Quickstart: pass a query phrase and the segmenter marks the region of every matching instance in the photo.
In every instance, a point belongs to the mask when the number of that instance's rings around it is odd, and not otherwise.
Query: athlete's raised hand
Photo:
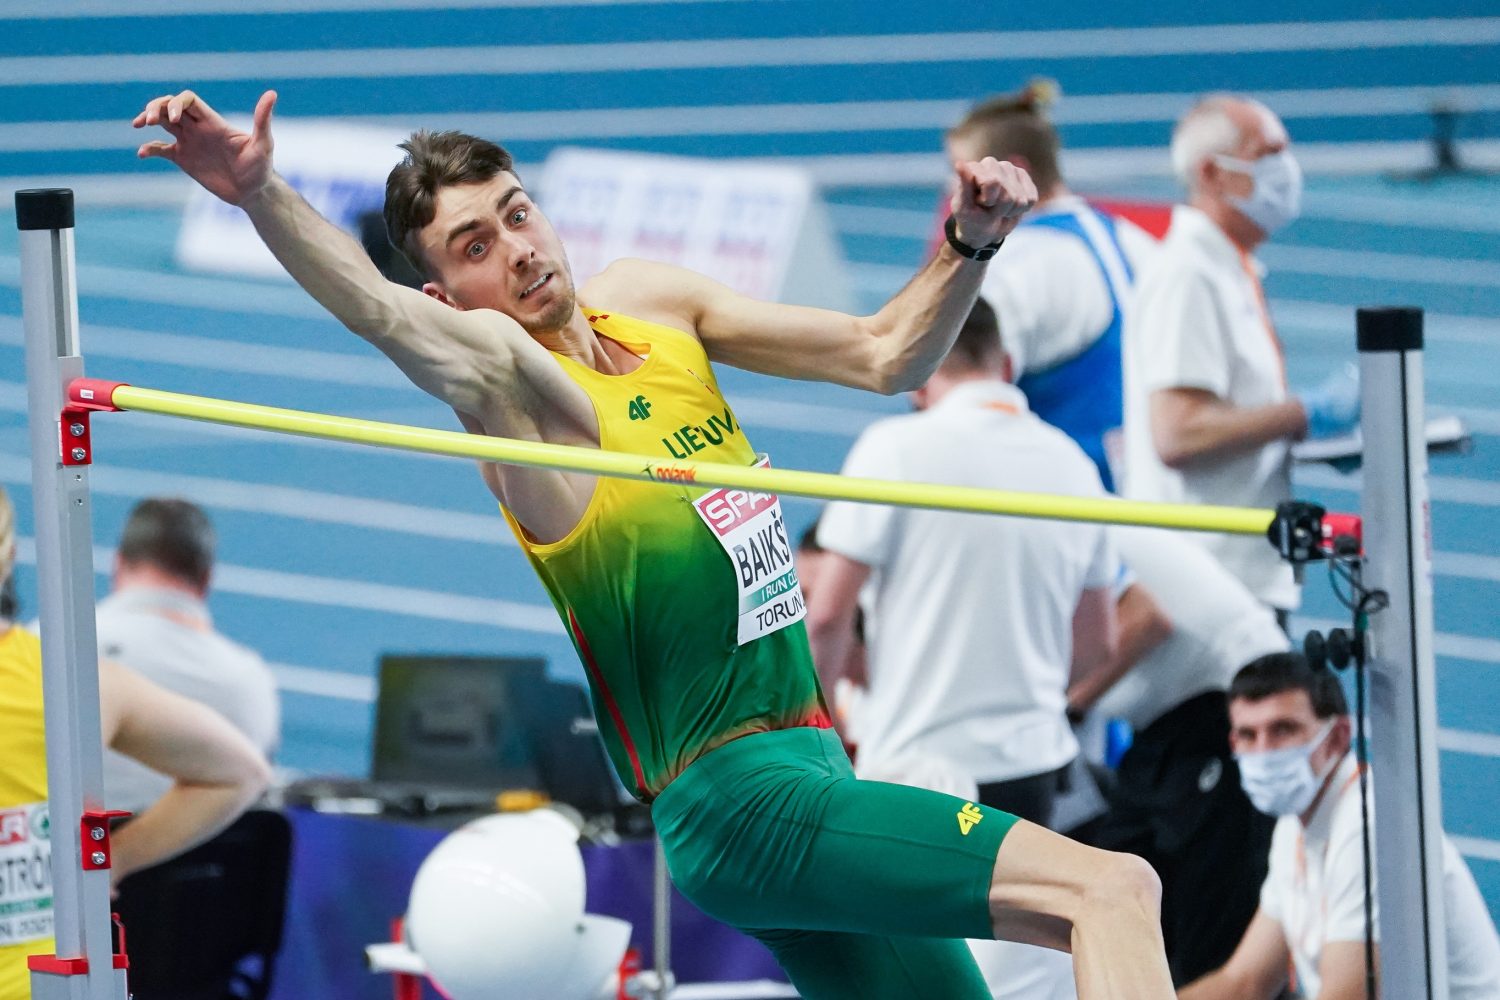
[[[160,157],[171,161],[211,193],[229,203],[239,205],[260,190],[271,178],[273,142],[270,130],[270,120],[277,96],[273,90],[262,94],[254,111],[252,132],[246,133],[235,129],[190,89],[177,94],[160,97],[150,101],[132,123],[136,129],[159,124],[176,142],[148,141],[140,147],[137,154],[140,158]]]
[[[958,185],[949,205],[956,223],[958,238],[968,246],[977,247],[1001,240],[1019,224],[1021,217],[1035,205],[1038,199],[1037,189],[1026,171],[1010,162],[987,157],[978,161],[960,162],[955,165]]]

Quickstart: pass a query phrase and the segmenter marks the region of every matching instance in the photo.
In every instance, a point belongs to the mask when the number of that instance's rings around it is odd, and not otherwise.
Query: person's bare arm
[[[1294,399],[1261,407],[1245,408],[1233,406],[1209,391],[1193,388],[1170,388],[1153,391],[1150,397],[1150,420],[1153,442],[1161,461],[1170,468],[1181,469],[1203,460],[1250,451],[1273,441],[1303,438],[1307,429],[1307,417],[1300,402]]]
[[[1286,983],[1289,954],[1281,925],[1258,909],[1234,953],[1225,965],[1178,991],[1178,1000],[1272,1000]]]
[[[1375,1000],[1368,995],[1365,959],[1365,943],[1361,941],[1335,941],[1324,944],[1319,964],[1320,990],[1315,1000]],[[1379,968],[1379,948],[1377,944],[1374,948],[1374,956],[1377,973]]]
[[[114,662],[100,661],[101,730],[105,744],[176,781],[169,791],[114,835],[112,879],[116,883],[132,872],[153,865],[187,850],[223,829],[259,796],[271,779],[269,764],[244,735],[211,709],[160,687]]]
[[[1083,713],[1088,710],[1143,657],[1171,635],[1173,626],[1169,617],[1146,588],[1137,583],[1129,586],[1121,595],[1115,607],[1118,632],[1118,640],[1114,654],[1094,669],[1081,669],[1076,656],[1068,694],[1069,708]]]
[[[869,577],[871,569],[868,565],[833,552],[823,554],[824,566],[819,574],[817,590],[810,594],[806,622],[813,658],[823,689],[831,695],[838,680],[843,676],[856,640],[854,625],[860,591]]]
[[[611,300],[640,296],[662,304],[700,337],[711,360],[753,371],[791,378],[827,381],[889,394],[920,387],[945,356],[972,307],[987,265],[962,257],[946,244],[897,295],[872,316],[856,317],[829,310],[756,301],[696,272],[646,261],[622,261],[595,280]],[[960,241],[976,247],[1003,239],[1036,201],[1036,190],[1029,177],[1015,165],[988,159],[958,166],[960,186],[952,204]]]
[[[356,241],[320,215],[273,170],[270,122],[277,95],[269,90],[258,101],[251,133],[238,132],[191,90],[151,101],[132,123],[137,127],[162,126],[176,141],[151,141],[140,146],[139,157],[168,159],[214,195],[245,210],[263,241],[293,278],[344,325],[389,356],[416,385],[457,409],[513,428],[519,379],[564,378],[554,365],[541,364],[546,355],[509,316],[490,310],[461,311],[419,292],[386,280]]]
[[[1118,647],[1118,633],[1113,592],[1107,587],[1085,589],[1080,595],[1072,621],[1072,654],[1071,673],[1075,675],[1091,672],[1107,664],[1116,654]]]

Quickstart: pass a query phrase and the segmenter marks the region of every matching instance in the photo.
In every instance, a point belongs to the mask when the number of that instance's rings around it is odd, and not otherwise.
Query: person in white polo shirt
[[[1075,679],[1068,696],[1075,711],[1091,710],[1096,717],[1125,720],[1133,728],[1133,740],[1118,764],[1106,814],[1087,839],[1092,846],[1138,854],[1154,866],[1163,883],[1162,929],[1174,983],[1185,984],[1222,964],[1233,951],[1256,909],[1274,822],[1256,811],[1242,789],[1228,740],[1227,687],[1238,669],[1263,655],[1288,649],[1288,640],[1271,611],[1260,603],[1207,552],[1172,532],[1148,528],[1116,528],[1112,535],[1131,582],[1119,599],[1120,654],[1106,669]]]
[[[1220,94],[1200,101],[1178,122],[1172,140],[1173,168],[1188,190],[1188,204],[1176,207],[1166,240],[1140,270],[1124,333],[1124,495],[1135,499],[1272,508],[1290,497],[1290,444],[1306,435],[1321,436],[1351,430],[1359,416],[1358,384],[1352,373],[1341,369],[1316,390],[1295,397],[1288,390],[1282,349],[1261,284],[1261,266],[1250,254],[1300,213],[1302,178],[1286,130],[1275,114],[1259,102]],[[1283,613],[1297,607],[1301,595],[1290,568],[1262,538],[1242,536],[1196,535],[1258,599]]]
[[[1080,750],[1066,719],[1066,690],[1071,662],[1101,663],[1114,651],[1113,583],[1119,568],[1103,526],[833,502],[820,520],[819,540],[829,554],[809,601],[808,628],[817,664],[842,663],[862,587],[872,586],[865,612],[869,686],[858,720],[857,770],[883,771],[907,755],[937,757],[963,767],[979,786],[980,801],[1045,826],[1066,768]],[[1084,496],[1104,495],[1095,466],[1073,441],[1029,412],[1024,394],[1012,386],[993,311],[980,299],[936,375],[913,395],[919,412],[874,423],[857,441],[843,468],[844,474]]]
[[[1295,974],[1290,986],[1306,1000],[1376,1000],[1366,992],[1366,892],[1358,766],[1351,748],[1351,722],[1342,688],[1326,668],[1314,669],[1300,653],[1274,653],[1242,668],[1230,686],[1231,739],[1247,794],[1259,810],[1278,817],[1258,909],[1235,952],[1225,965],[1179,992],[1179,1000],[1272,1000],[1288,983],[1288,967]],[[1442,838],[1447,963],[1450,1000],[1500,1000],[1500,939],[1471,874],[1446,834]],[[1371,937],[1379,949],[1378,871],[1373,868]]]
[[[274,753],[280,738],[279,698],[274,677],[257,653],[215,631],[206,601],[214,564],[215,534],[207,515],[196,505],[182,499],[148,498],[131,509],[117,549],[111,593],[97,604],[97,637],[101,655],[126,665],[162,687],[216,710],[268,757]],[[140,813],[171,787],[170,779],[125,756],[106,751],[104,779],[107,806]]]

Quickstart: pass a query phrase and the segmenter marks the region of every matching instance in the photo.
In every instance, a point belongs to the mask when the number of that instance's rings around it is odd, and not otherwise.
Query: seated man
[[[276,681],[258,654],[215,631],[206,602],[215,559],[214,530],[203,510],[182,499],[148,498],[134,506],[124,527],[116,556],[110,594],[98,603],[97,636],[101,656],[116,661],[164,688],[214,709],[243,734],[268,758],[279,744],[280,716]],[[110,808],[141,812],[170,788],[170,779],[121,754],[105,752],[105,799]]]
[[[1295,973],[1295,988],[1308,1000],[1367,1000],[1365,953],[1366,929],[1364,872],[1358,766],[1351,749],[1351,726],[1345,697],[1335,677],[1325,669],[1313,669],[1299,653],[1274,653],[1255,660],[1237,674],[1228,692],[1232,742],[1247,794],[1259,810],[1278,816],[1260,906],[1234,954],[1225,965],[1180,991],[1179,1000],[1271,1000],[1286,986],[1289,961]],[[1449,992],[1451,1000],[1495,1000],[1500,997],[1500,940],[1471,875],[1452,843],[1442,838]],[[1377,901],[1371,933],[1379,934]],[[1368,889],[1378,902],[1376,885]]]

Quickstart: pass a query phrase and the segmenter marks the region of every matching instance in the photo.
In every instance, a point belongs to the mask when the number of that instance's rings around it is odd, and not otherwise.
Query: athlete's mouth
[[[527,297],[547,284],[553,276],[553,272],[546,272],[539,277],[536,281],[520,292],[518,298],[523,299]]]

